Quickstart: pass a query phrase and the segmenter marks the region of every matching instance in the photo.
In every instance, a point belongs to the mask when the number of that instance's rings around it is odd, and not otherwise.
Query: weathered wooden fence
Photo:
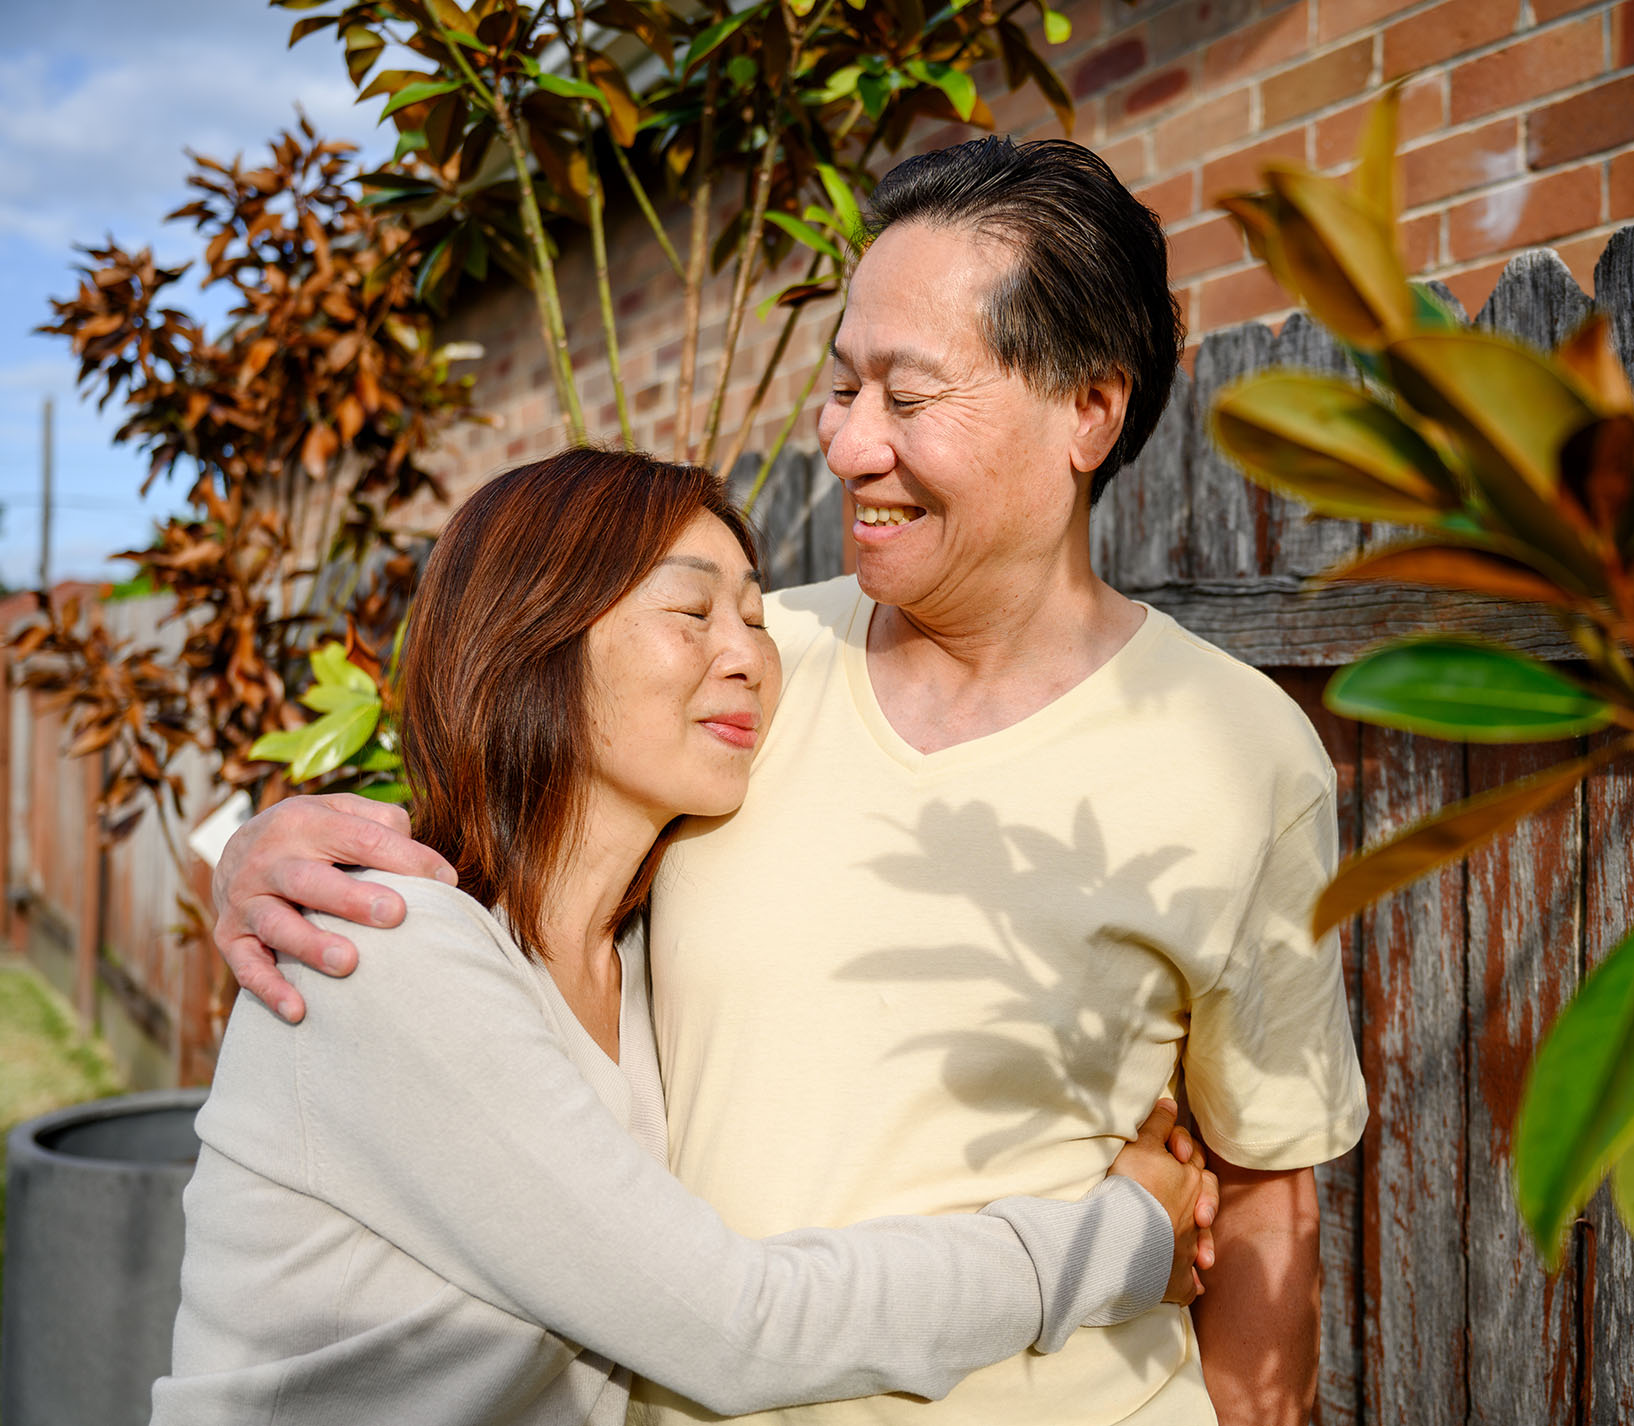
[[[1551,1280],[1539,1268],[1516,1215],[1506,1159],[1525,1067],[1542,1032],[1590,966],[1634,924],[1634,777],[1601,773],[1557,808],[1531,819],[1511,838],[1367,911],[1343,935],[1352,1013],[1373,1111],[1362,1145],[1320,1172],[1325,1282],[1320,1425],[1634,1426],[1634,1246],[1602,1191],[1583,1218],[1564,1270]],[[1094,517],[1095,568],[1114,584],[1273,675],[1310,713],[1338,769],[1347,851],[1449,802],[1562,759],[1568,747],[1469,747],[1362,726],[1330,715],[1319,700],[1330,671],[1382,638],[1429,627],[1491,633],[1544,656],[1572,656],[1547,616],[1460,596],[1378,587],[1306,587],[1305,577],[1360,551],[1384,532],[1350,522],[1306,520],[1300,508],[1250,485],[1214,450],[1206,425],[1214,395],[1247,372],[1273,363],[1343,371],[1347,362],[1322,330],[1295,316],[1276,334],[1254,323],[1206,338],[1141,460],[1119,476]],[[840,572],[839,486],[816,456],[786,456],[763,505],[772,580],[782,585]],[[1588,314],[1590,302],[1552,251],[1513,260],[1476,321],[1552,347]],[[1623,362],[1634,370],[1634,228],[1609,243],[1596,272],[1596,301],[1612,317]]]
[[[4,883],[11,945],[24,952],[73,1001],[82,1021],[104,1034],[127,1077],[136,1088],[208,1082],[220,1026],[216,990],[220,967],[187,936],[177,898],[185,891],[198,900],[207,894],[208,872],[185,852],[185,835],[217,799],[202,756],[184,753],[177,766],[184,779],[183,815],[172,823],[181,858],[174,857],[151,807],[128,837],[103,846],[98,805],[104,771],[101,754],[67,759],[65,721],[44,695],[9,685],[0,705],[0,782],[9,814],[4,844]],[[105,604],[102,614],[113,635],[179,652],[180,629],[161,625],[170,601],[152,598]],[[0,632],[32,609],[27,599],[18,601]],[[0,672],[10,675],[9,660],[0,661]]]

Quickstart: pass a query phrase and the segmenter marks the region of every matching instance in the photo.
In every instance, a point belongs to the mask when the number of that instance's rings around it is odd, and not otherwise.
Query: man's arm
[[[1211,1152],[1210,1165],[1220,1180],[1219,1213],[1214,1226],[1216,1266],[1205,1275],[1206,1292],[1191,1306],[1204,1377],[1221,1426],[1307,1426],[1316,1396],[1320,1312],[1319,1210],[1313,1169],[1262,1171],[1237,1167]]]
[[[213,940],[240,985],[288,1021],[299,1021],[306,1011],[303,999],[276,968],[273,952],[281,952],[326,974],[347,975],[356,966],[356,951],[348,940],[320,930],[300,914],[302,906],[366,926],[393,927],[406,915],[402,898],[388,888],[347,877],[336,866],[354,865],[457,884],[457,874],[439,854],[411,839],[408,815],[400,808],[350,794],[295,797],[266,810],[240,828],[228,842],[212,879],[217,918]]]

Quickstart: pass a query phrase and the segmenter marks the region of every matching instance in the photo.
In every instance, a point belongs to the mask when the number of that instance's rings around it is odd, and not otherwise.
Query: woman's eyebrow
[[[719,565],[705,557],[686,555],[670,555],[660,561],[660,565],[676,565],[695,570],[714,577],[722,577],[723,571]],[[748,569],[744,575],[744,583],[763,584],[763,576],[759,569]]]

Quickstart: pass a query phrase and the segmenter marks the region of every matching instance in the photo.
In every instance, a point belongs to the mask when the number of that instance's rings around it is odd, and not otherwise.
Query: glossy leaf
[[[1362,389],[1336,379],[1297,372],[1273,371],[1250,377],[1230,389],[1217,400],[1212,417],[1216,439],[1257,481],[1300,498],[1319,513],[1351,518],[1431,523],[1461,503],[1455,480],[1423,437],[1391,410]]]
[[[1625,1151],[1614,1167],[1611,1176],[1611,1185],[1613,1200],[1622,1221],[1630,1231],[1634,1231],[1634,1146]]]
[[[764,9],[764,4],[753,5],[706,28],[690,44],[681,66],[683,72],[689,72],[703,59],[709,55],[745,24],[762,13]]]
[[[397,88],[379,116],[384,119],[411,105],[451,93],[462,86],[458,80],[428,80],[417,83],[410,83]]]
[[[529,67],[530,75],[541,89],[562,98],[585,100],[594,104],[605,112],[609,108],[608,101],[601,90],[593,84],[570,77],[552,73],[541,68],[530,60]]]
[[[834,165],[819,163],[816,167],[817,174],[831,205],[842,233],[848,242],[855,242],[861,233],[862,223],[860,207],[847,180]]]
[[[1070,39],[1072,32],[1072,24],[1062,12],[1046,8],[1043,13],[1043,26],[1046,42],[1053,45],[1066,43]]]
[[[1579,601],[1552,580],[1522,562],[1488,550],[1433,541],[1413,542],[1377,549],[1350,562],[1324,571],[1317,577],[1326,582],[1379,581],[1465,591],[1513,601],[1544,603],[1566,608],[1577,608]]]
[[[1289,279],[1315,318],[1347,341],[1373,347],[1410,326],[1415,305],[1391,230],[1366,204],[1336,181],[1300,169],[1269,165],[1265,179],[1286,208],[1279,221],[1281,255]]]
[[[1560,458],[1562,482],[1610,550],[1620,550],[1627,561],[1634,564],[1634,417],[1621,412],[1595,421],[1573,433],[1562,447]]]
[[[1594,970],[1558,1018],[1540,1047],[1529,1075],[1515,1128],[1514,1160],[1517,1207],[1551,1270],[1559,1266],[1568,1225],[1608,1171],[1634,1151],[1634,935],[1629,936]]]
[[[1549,805],[1570,792],[1589,772],[1628,749],[1626,744],[1614,744],[1441,810],[1407,828],[1381,844],[1347,860],[1317,901],[1312,914],[1312,933],[1319,937],[1351,918],[1369,904],[1445,864],[1461,858],[1528,815]]]
[[[1610,323],[1604,313],[1596,312],[1558,346],[1555,353],[1556,359],[1578,382],[1605,414],[1634,414],[1634,392],[1613,344]]]
[[[1393,226],[1399,213],[1400,203],[1399,168],[1396,157],[1396,141],[1401,85],[1400,81],[1390,86],[1370,110],[1364,128],[1354,178],[1355,190],[1359,199],[1381,223]]]
[[[1363,656],[1336,674],[1326,686],[1325,705],[1342,716],[1440,738],[1484,742],[1546,741],[1582,735],[1607,726],[1615,712],[1611,705],[1542,662],[1489,643],[1429,635],[1397,643]]]
[[[408,784],[400,781],[392,781],[365,785],[357,789],[358,794],[369,799],[399,805],[406,804],[412,800],[412,792]]]
[[[811,225],[784,213],[769,210],[765,216],[766,222],[778,227],[805,246],[839,262],[843,262],[843,256],[837,246]]]

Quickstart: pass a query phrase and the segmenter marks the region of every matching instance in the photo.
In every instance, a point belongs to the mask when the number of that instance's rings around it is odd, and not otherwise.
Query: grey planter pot
[[[9,1426],[143,1426],[151,1416],[151,1383],[168,1371],[183,1245],[182,1194],[200,1146],[192,1125],[206,1090],[157,1091],[106,1099],[50,1113],[14,1128],[8,1139],[4,1318],[0,1325],[0,1418]]]

